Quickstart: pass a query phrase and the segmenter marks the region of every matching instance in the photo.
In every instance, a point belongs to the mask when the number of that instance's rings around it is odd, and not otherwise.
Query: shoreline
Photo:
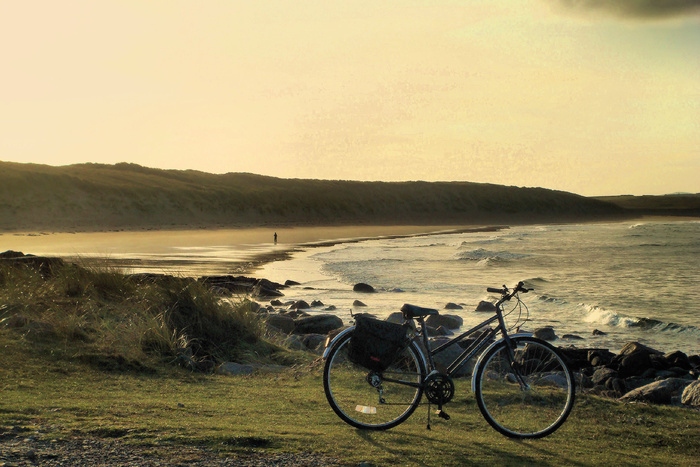
[[[293,226],[256,226],[229,228],[220,226],[152,229],[144,227],[140,230],[112,230],[73,232],[0,232],[0,251],[13,250],[39,256],[56,256],[83,263],[143,271],[149,270],[188,275],[202,275],[211,270],[236,274],[252,274],[268,263],[289,259],[296,253],[312,248],[332,246],[345,243],[355,243],[375,239],[392,239],[447,234],[496,231],[510,228],[511,225],[466,224],[406,225],[319,225],[302,224]],[[512,225],[541,225],[634,222],[680,222],[692,219],[664,216],[645,216],[634,219],[584,221],[578,222],[517,222]],[[274,233],[278,233],[279,242],[274,242]]]
[[[295,253],[311,248],[331,246],[343,243],[355,243],[372,239],[398,238],[478,231],[492,231],[508,228],[508,226],[462,225],[399,225],[377,226],[304,226],[275,228],[261,227],[241,229],[157,230],[66,233],[29,233],[0,234],[0,251],[13,250],[39,256],[55,256],[89,265],[102,265],[142,272],[147,270],[174,273],[184,275],[203,275],[212,270],[238,274],[251,274],[268,263],[288,259]],[[278,234],[278,243],[274,242],[274,233]]]

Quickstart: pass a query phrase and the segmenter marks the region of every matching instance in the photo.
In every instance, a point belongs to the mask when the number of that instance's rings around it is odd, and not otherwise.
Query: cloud
[[[689,16],[696,16],[700,17],[700,1],[696,0],[550,0],[563,6],[570,9],[589,12],[590,11],[598,12],[624,18],[645,19],[656,19]]]

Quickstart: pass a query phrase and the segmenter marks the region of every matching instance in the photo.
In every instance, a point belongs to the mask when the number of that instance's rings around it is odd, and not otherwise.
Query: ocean
[[[526,308],[505,307],[511,313],[506,320],[509,325],[521,325],[523,331],[551,325],[559,338],[554,344],[619,351],[627,342],[636,341],[665,352],[680,350],[689,354],[700,354],[700,221],[645,221],[634,222],[517,226],[489,232],[449,233],[403,238],[377,239],[312,248],[295,253],[290,260],[268,263],[255,275],[279,282],[291,279],[302,284],[285,290],[285,300],[319,300],[326,306],[311,308],[310,313],[334,313],[351,325],[351,312],[367,312],[383,317],[399,310],[404,303],[439,309],[441,313],[457,314],[464,319],[463,331],[484,320],[487,315],[473,311],[481,300],[495,301],[496,297],[485,291],[487,287],[513,286],[521,280],[534,291],[522,295]],[[364,294],[353,292],[352,286],[360,282],[372,285],[378,293]],[[447,302],[459,305],[462,309],[444,309]],[[361,300],[367,307],[353,307],[354,300]],[[324,311],[331,304],[335,311]]]

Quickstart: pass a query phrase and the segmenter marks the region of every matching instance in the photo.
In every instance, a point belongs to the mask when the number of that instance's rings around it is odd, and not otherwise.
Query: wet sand
[[[402,225],[398,226],[337,226],[329,227],[317,226],[273,228],[120,231],[64,233],[0,233],[0,251],[13,250],[35,255],[56,256],[79,261],[87,265],[104,265],[123,269],[129,272],[156,272],[192,276],[211,274],[249,274],[268,262],[286,259],[296,251],[321,246],[360,241],[373,238],[396,238],[452,232],[499,229],[501,226],[429,226]],[[277,233],[277,242],[273,241]]]

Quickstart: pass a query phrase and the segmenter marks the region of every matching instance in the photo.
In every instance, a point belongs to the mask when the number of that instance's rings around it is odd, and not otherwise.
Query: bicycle
[[[405,304],[401,309],[409,338],[399,357],[384,371],[373,371],[350,362],[347,354],[354,327],[344,330],[328,343],[323,356],[325,360],[323,377],[324,389],[328,401],[335,413],[346,423],[359,429],[382,430],[393,428],[408,419],[420,404],[424,394],[428,401],[428,429],[430,429],[430,403],[438,406],[437,416],[447,420],[451,417],[441,408],[453,399],[455,391],[453,376],[474,356],[479,355],[473,371],[471,387],[482,415],[491,426],[503,435],[513,438],[540,438],[551,434],[563,424],[573,408],[575,393],[574,375],[567,365],[565,357],[549,343],[525,333],[509,334],[504,319],[517,308],[520,312],[514,328],[520,320],[523,307],[528,310],[518,295],[530,291],[520,282],[512,291],[507,288],[487,288],[487,292],[500,294],[501,298],[495,303],[495,315],[432,350],[425,321],[428,316],[439,314],[438,310]],[[442,373],[436,369],[434,356],[480,330],[483,330]],[[503,304],[515,298],[517,302],[511,311],[504,314]],[[500,333],[501,339],[494,339]],[[495,322],[494,328],[488,326]]]

